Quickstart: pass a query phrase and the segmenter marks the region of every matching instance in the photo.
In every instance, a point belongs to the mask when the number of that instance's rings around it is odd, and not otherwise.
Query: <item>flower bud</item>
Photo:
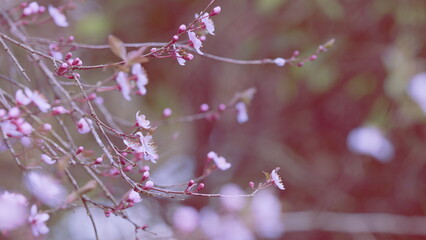
[[[222,7],[218,6],[214,8],[210,14],[210,16],[214,16],[219,14],[221,12],[221,8]]]
[[[186,31],[186,26],[183,24],[179,26],[178,33],[181,33]]]

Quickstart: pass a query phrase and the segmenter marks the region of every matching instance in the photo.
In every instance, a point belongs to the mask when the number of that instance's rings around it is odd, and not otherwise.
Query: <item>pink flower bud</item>
[[[186,26],[183,24],[179,26],[178,33],[181,33],[186,31]]]
[[[23,11],[22,15],[24,16],[28,16],[32,14],[32,10],[29,8],[27,7],[23,9]]]
[[[44,13],[46,9],[44,6],[40,6],[39,9],[38,13],[39,12],[40,13]]]
[[[94,163],[94,164],[98,165],[102,163],[103,162],[103,158],[102,157],[98,157],[98,159],[97,157]]]
[[[221,12],[221,8],[222,7],[218,6],[214,8],[210,14],[210,16],[214,16],[219,14]]]
[[[146,165],[142,168],[146,171],[149,171],[150,170],[150,166]]]
[[[298,65],[296,66],[300,67],[304,66],[304,62],[300,62],[296,64]]]
[[[313,61],[317,59],[317,56],[315,55],[311,55],[313,56],[310,56],[309,60]]]
[[[96,93],[92,93],[88,95],[88,100],[90,101],[96,98],[97,97]]]
[[[197,190],[197,192],[201,190],[205,187],[204,183],[200,183],[198,186],[196,192]]]
[[[167,117],[166,118],[171,116],[172,114],[172,110],[169,108],[165,108],[163,111],[163,117]]]
[[[70,52],[66,54],[65,59],[66,61],[72,58],[72,52],[71,54]]]
[[[84,151],[84,147],[83,146],[79,146],[76,152],[76,156],[77,155]]]
[[[69,35],[68,42],[73,42],[75,39],[73,35],[71,35],[70,37]]]
[[[207,36],[203,35],[199,37],[200,40],[204,42],[205,40],[206,42],[206,37]]]
[[[178,41],[179,37],[176,35],[175,34],[172,38],[173,43],[177,41]]]
[[[46,131],[51,131],[52,130],[52,126],[50,124],[46,123],[44,124],[43,125],[43,130]]]
[[[195,57],[193,55],[189,53],[189,55],[188,53],[185,57],[185,59],[190,61],[191,60]]]
[[[209,109],[209,105],[205,103],[203,103],[202,105],[201,103],[200,110],[202,112],[207,112]]]
[[[82,65],[82,61],[78,58],[76,58],[72,61],[71,65],[76,66],[81,66]]]
[[[141,182],[145,181],[146,180],[150,177],[150,175],[149,171],[145,171],[143,174],[142,179],[141,177]]]
[[[301,53],[297,50],[294,51],[292,56],[295,57],[299,56],[300,54]]]
[[[194,185],[195,181],[194,180],[190,180],[188,183],[188,187],[192,187],[190,186]]]
[[[224,104],[219,104],[218,109],[220,111],[222,111],[226,110],[226,105]]]
[[[104,212],[106,217],[109,217],[111,213],[111,211],[109,210],[105,210]]]
[[[250,181],[249,184],[249,185],[253,190],[254,188],[254,182]]]
[[[129,165],[123,168],[124,173],[125,172],[128,172],[132,170],[130,169],[134,168],[130,165]]]
[[[154,187],[154,183],[151,181],[147,181],[145,184],[145,185],[144,189],[147,190],[152,189]]]

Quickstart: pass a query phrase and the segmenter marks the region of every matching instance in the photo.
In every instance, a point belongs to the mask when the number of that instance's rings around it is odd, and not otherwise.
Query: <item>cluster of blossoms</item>
[[[67,53],[65,57],[65,62],[60,65],[56,71],[57,75],[66,77],[70,79],[74,79],[75,77],[79,78],[79,74],[77,73],[73,73],[72,69],[73,70],[83,65],[83,63],[81,59],[79,58],[72,58],[72,53]]]
[[[48,45],[49,51],[50,56],[51,56],[56,60],[60,61],[64,59],[63,53],[67,52],[68,53],[73,51],[77,49],[76,48],[74,44],[73,46],[74,40],[74,36],[69,36],[65,42],[64,38],[60,38],[57,43],[51,43]]]
[[[38,2],[30,2],[32,3],[22,2],[20,6],[22,10],[22,17],[36,16],[37,17],[42,14],[45,13],[46,9],[45,7],[38,4]],[[48,8],[48,12],[51,17],[57,26],[62,27],[68,27],[69,25],[65,16],[60,10],[49,4]]]
[[[204,55],[200,48],[202,47],[202,42],[206,40],[206,34],[214,35],[215,28],[211,17],[218,15],[221,11],[221,7],[217,6],[210,13],[196,14],[195,17],[195,22],[188,26],[183,24],[179,26],[177,33],[172,38],[169,44],[159,49],[153,47],[150,51],[150,55],[157,58],[169,57],[173,57],[177,59],[179,65],[184,66],[186,62],[191,60],[195,57],[191,54],[186,52],[185,50],[187,47],[191,47],[196,50],[197,54]],[[187,33],[188,38],[187,42],[178,42],[180,38],[184,33]]]
[[[38,107],[39,110],[44,113],[48,112],[51,108],[51,106],[46,100],[43,95],[36,91],[32,91],[26,87],[24,90],[20,89],[16,92],[15,97],[16,102],[17,106],[11,108],[7,111],[4,109],[0,109],[0,126],[3,133],[9,137],[14,137],[21,138],[30,135],[34,130],[31,124],[25,120],[24,115],[19,106],[26,106],[32,103],[33,104]]]
[[[153,142],[152,135],[147,131],[151,129],[150,121],[146,120],[144,115],[139,115],[139,111],[136,114],[136,126],[147,133],[144,134],[142,131],[139,131],[134,134],[134,139],[128,139],[123,140],[124,144],[127,146],[127,150],[131,150],[129,152],[136,156],[140,156],[144,159],[153,163],[156,163],[157,159],[159,158],[156,147]]]
[[[122,61],[111,65],[119,66],[108,80],[116,80],[116,85],[95,87],[90,90],[84,88],[90,84],[81,84],[79,74],[73,70],[89,69],[80,58],[73,58],[71,51],[75,51],[74,37],[69,37],[66,41],[62,39],[57,43],[47,42],[48,53],[39,54],[38,50],[32,51],[59,64],[49,75],[53,78],[63,77],[75,80],[76,84],[81,88],[83,97],[74,93],[64,96],[55,91],[56,101],[49,102],[39,91],[33,91],[26,87],[17,90],[14,97],[10,97],[13,106],[6,109],[0,109],[0,127],[5,136],[37,143],[31,151],[37,150],[35,162],[33,156],[21,166],[24,171],[24,182],[28,190],[38,201],[54,210],[66,208],[80,197],[84,202],[88,202],[104,210],[106,216],[120,215],[127,219],[123,211],[142,201],[141,193],[157,196],[193,195],[207,197],[211,195],[200,193],[205,186],[201,181],[217,168],[225,172],[233,165],[224,157],[211,150],[207,155],[206,167],[202,177],[189,181],[177,190],[155,183],[145,162],[156,164],[160,157],[153,139],[153,134],[156,128],[144,115],[137,112],[135,117],[136,123],[127,131],[122,131],[119,126],[115,129],[102,122],[92,109],[92,101],[104,108],[102,98],[96,96],[95,91],[120,90],[124,100],[131,101],[131,94],[147,95],[148,76],[142,64],[149,57],[171,57],[176,59],[181,66],[194,57],[189,51],[204,55],[201,48],[206,36],[215,34],[215,27],[211,18],[221,12],[221,7],[215,7],[211,12],[197,13],[192,24],[179,26],[177,33],[168,44],[158,49],[154,48],[144,55],[145,48],[127,53],[125,44],[113,36],[109,38],[111,49]],[[0,193],[0,231],[12,230],[28,222],[34,236],[48,234],[49,228],[45,225],[50,216],[45,212],[40,212],[35,204],[29,209],[27,200],[22,194]],[[83,195],[98,184],[103,185],[95,176],[93,180],[95,184],[89,183],[70,193],[58,179],[66,174],[74,186],[78,186],[68,168],[84,166],[86,171],[93,176],[97,174],[104,177],[121,175],[133,187],[117,201],[112,200],[112,206],[100,204]],[[248,107],[255,92],[253,88],[237,94],[227,105],[221,103],[216,110],[210,110],[209,104],[201,104],[200,109],[203,118],[214,118],[227,109],[234,109],[237,113],[238,123],[248,122]],[[72,138],[72,133],[57,115],[68,114],[76,124],[74,131],[83,134],[92,133],[104,152],[101,157],[93,157],[94,150],[77,145]],[[35,2],[21,4],[22,16],[15,21],[24,25],[30,23],[26,17],[33,16],[33,23],[37,20],[38,15],[43,14],[47,9]],[[48,13],[58,27],[65,27],[69,25],[64,14],[67,6],[55,7],[48,5]],[[106,129],[122,140],[125,146],[124,150],[119,150],[112,142],[109,147],[104,147],[101,138],[96,135]],[[285,190],[282,181],[274,169],[267,179],[256,188],[250,183],[254,193],[268,186],[274,185],[280,189]],[[64,142],[51,125],[38,118],[43,117],[54,116],[69,140]],[[85,108],[80,108],[77,99],[82,99],[89,104],[90,112]],[[277,58],[273,62],[282,67],[285,63],[285,59]],[[140,174],[140,181],[134,181],[127,174]],[[166,118],[171,116],[171,110],[167,107],[162,114]],[[102,189],[107,197],[112,195],[104,184]],[[103,157],[107,157],[111,164],[103,164]],[[38,170],[28,170],[26,166],[37,166]],[[68,104],[73,110],[68,110],[60,104]],[[49,133],[42,137],[38,129]],[[16,214],[12,219],[6,219],[10,213]],[[65,90],[67,83],[58,81]],[[55,171],[55,175],[47,173],[46,169]],[[102,135],[109,140],[109,134]],[[187,35],[187,40],[179,40]],[[66,101],[76,101],[71,104]],[[36,124],[41,125],[37,130]],[[139,171],[135,171],[139,164]],[[108,118],[108,114],[103,114]]]
[[[24,16],[28,16],[37,14],[41,14],[45,12],[45,10],[46,10],[44,6],[40,6],[37,2],[32,2],[28,4],[29,3],[25,2],[21,4],[22,11],[22,15]]]
[[[119,88],[123,96],[127,101],[131,101],[131,99],[130,95],[132,91],[133,88],[137,87],[137,94],[144,95],[148,92],[145,86],[148,84],[148,79],[146,73],[144,69],[140,63],[136,63],[131,66],[131,73],[130,77],[129,74],[125,72],[121,71],[118,72],[116,79]]]
[[[46,226],[46,222],[49,218],[49,215],[46,213],[42,213],[38,212],[37,206],[33,204],[29,212],[28,205],[28,201],[26,197],[20,194],[16,193],[12,193],[5,191],[7,192],[0,193],[0,230],[4,233],[15,229],[21,226],[27,222],[30,225],[33,235],[37,237],[42,234],[46,234],[49,232],[49,228]]]

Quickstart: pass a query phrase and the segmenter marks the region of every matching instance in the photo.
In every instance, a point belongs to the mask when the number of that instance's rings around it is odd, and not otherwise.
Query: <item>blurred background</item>
[[[424,216],[426,209],[426,170],[425,166],[426,120],[423,112],[407,92],[407,85],[412,77],[426,70],[426,2],[422,0],[301,0],[297,1],[275,0],[217,0],[212,6],[221,6],[223,12],[213,18],[216,27],[215,36],[208,36],[201,50],[220,56],[246,60],[282,57],[289,58],[295,50],[299,50],[302,56],[308,56],[329,39],[335,38],[336,42],[329,51],[319,55],[316,61],[306,63],[304,67],[265,65],[239,65],[220,62],[197,55],[182,68],[175,59],[152,59],[143,65],[149,77],[148,95],[134,98],[130,104],[117,93],[104,93],[105,105],[118,116],[133,122],[135,112],[139,110],[154,122],[160,119],[164,108],[172,108],[174,118],[198,113],[201,104],[208,103],[212,109],[230,100],[235,93],[255,86],[257,91],[249,107],[249,122],[242,124],[237,123],[235,110],[227,111],[217,120],[202,120],[159,127],[153,137],[159,148],[160,158],[157,165],[153,165],[153,179],[161,183],[181,182],[201,174],[207,153],[212,150],[225,157],[233,166],[225,172],[215,172],[206,180],[204,192],[250,192],[249,181],[257,183],[264,181],[264,174],[279,166],[286,190],[270,189],[254,198],[248,198],[235,203],[220,199],[192,197],[180,202],[165,199],[145,201],[162,210],[162,221],[171,228],[169,238],[189,239],[424,239],[424,225],[411,225],[411,218],[403,218],[398,226],[392,220],[394,216]],[[211,1],[169,0],[76,1],[77,8],[67,13],[71,27],[50,32],[50,28],[38,29],[33,35],[53,39],[73,33],[77,43],[107,44],[107,34],[113,34],[127,43],[166,42],[175,34],[179,25],[188,23]],[[373,125],[392,146],[392,153],[384,160],[372,154],[359,154],[347,147],[348,136],[353,129]],[[81,50],[78,54],[85,64],[94,65],[118,60],[109,50]],[[80,73],[85,81],[92,83],[112,74],[111,70],[105,71],[97,70]],[[364,225],[370,225],[368,214],[384,214],[376,221],[384,225],[368,231],[356,231]],[[210,233],[218,219],[222,224],[234,227],[220,237]],[[195,230],[176,225],[174,218],[197,222]],[[180,206],[189,206],[180,218],[176,215]],[[374,229],[394,229],[387,232],[374,232]],[[340,213],[337,217],[320,213]]]

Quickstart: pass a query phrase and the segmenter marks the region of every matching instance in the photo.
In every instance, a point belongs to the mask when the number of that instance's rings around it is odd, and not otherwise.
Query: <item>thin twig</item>
[[[31,82],[31,80],[28,76],[25,69],[21,66],[19,62],[11,51],[7,45],[4,41],[2,36],[1,36],[0,37],[0,43],[1,43],[3,47],[6,52],[10,57],[21,73],[27,81]],[[0,36],[1,34],[0,32]]]

